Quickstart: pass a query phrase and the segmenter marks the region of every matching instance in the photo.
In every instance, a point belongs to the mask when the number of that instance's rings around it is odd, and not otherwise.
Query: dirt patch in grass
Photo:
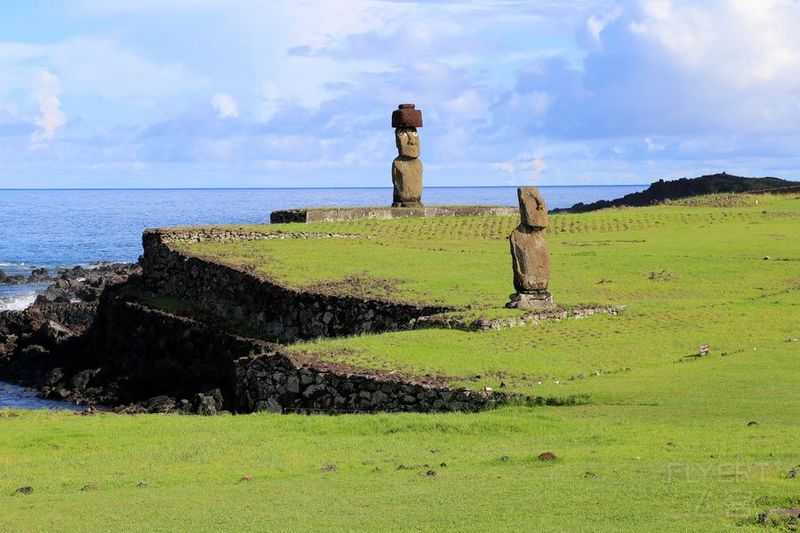
[[[369,376],[382,380],[400,381],[437,387],[448,387],[452,383],[460,380],[456,378],[437,374],[428,374],[422,375],[394,370],[390,371],[364,367],[335,360],[337,353],[320,354],[302,351],[289,351],[285,353],[297,367],[309,367],[321,372],[341,374],[357,374]]]
[[[340,280],[331,280],[321,281],[304,287],[305,290],[324,294],[333,295],[368,297],[372,297],[384,299],[397,298],[399,295],[398,287],[404,282],[402,280],[370,277],[365,271],[363,274],[351,276]]]

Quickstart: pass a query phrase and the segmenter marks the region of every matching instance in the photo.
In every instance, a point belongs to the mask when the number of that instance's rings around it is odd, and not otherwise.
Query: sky
[[[396,153],[390,118],[399,103],[415,103],[425,118],[420,134],[426,186],[639,184],[724,171],[738,175],[800,178],[800,4],[797,0],[491,0],[426,2],[393,0],[30,0],[0,4],[0,188],[255,187],[383,187],[391,185],[390,165]]]

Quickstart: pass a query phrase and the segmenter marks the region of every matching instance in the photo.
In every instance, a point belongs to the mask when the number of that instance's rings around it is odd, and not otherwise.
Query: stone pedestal
[[[540,291],[542,292],[524,293],[514,293],[509,296],[510,300],[506,305],[507,308],[532,309],[546,309],[554,306],[552,295],[549,291]]]

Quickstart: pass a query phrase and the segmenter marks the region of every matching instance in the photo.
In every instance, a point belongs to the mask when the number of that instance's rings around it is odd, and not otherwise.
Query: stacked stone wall
[[[277,412],[311,412],[334,413],[386,411],[393,412],[413,412],[472,411],[484,409],[500,401],[502,397],[463,389],[453,389],[446,386],[415,382],[411,380],[394,379],[328,367],[300,366],[293,362],[291,357],[278,351],[267,355],[243,358],[236,362],[236,399],[237,409],[242,412],[266,411]]]
[[[498,401],[500,397],[461,389],[453,389],[442,383],[372,374],[349,367],[307,360],[302,354],[292,354],[281,346],[234,335],[214,326],[128,301],[114,294],[108,294],[101,302],[102,309],[91,332],[90,345],[100,351],[105,347],[114,346],[113,353],[96,359],[105,374],[115,376],[116,383],[124,385],[125,395],[119,402],[147,402],[150,398],[164,395],[177,398],[191,398],[199,392],[219,391],[224,409],[242,413],[261,411],[342,413],[351,412],[396,411],[429,412],[484,409]]]
[[[248,331],[262,339],[284,343],[323,337],[333,337],[407,329],[412,328],[414,320],[420,317],[448,311],[448,307],[419,305],[293,289],[244,269],[220,264],[207,259],[186,255],[170,245],[177,242],[198,242],[192,239],[211,239],[229,242],[237,237],[227,234],[202,234],[193,229],[191,233],[166,233],[150,230],[143,235],[144,253],[140,260],[142,266],[144,286],[155,293],[185,299],[207,312],[242,324]]]

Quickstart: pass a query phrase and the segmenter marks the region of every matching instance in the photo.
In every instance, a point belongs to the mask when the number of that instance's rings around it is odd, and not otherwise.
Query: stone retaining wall
[[[101,370],[91,372],[82,385],[85,389],[99,385],[91,381],[97,376],[106,380],[105,386],[124,389],[124,396],[118,398],[117,403],[140,402],[150,404],[153,397],[169,396],[179,400],[216,390],[221,398],[223,408],[240,413],[261,411],[284,412],[332,412],[411,411],[421,412],[483,409],[503,400],[501,395],[477,393],[462,389],[452,389],[441,383],[432,383],[377,374],[351,367],[306,360],[302,355],[289,353],[283,347],[258,340],[236,336],[212,325],[128,301],[112,293],[104,297],[101,310],[90,335],[90,345],[102,353],[103,347],[114,346],[113,355],[100,356],[96,360]]]
[[[121,404],[146,400],[156,395],[167,395],[180,399],[219,388],[227,403],[234,397],[235,381],[233,369],[234,361],[242,357],[272,352],[275,347],[263,341],[237,336],[197,320],[154,309],[131,301],[112,292],[104,296],[96,320],[88,334],[87,346],[95,355],[96,364],[103,369],[104,379],[125,385],[118,387],[123,393],[114,403]]]
[[[238,322],[251,334],[266,340],[285,343],[322,337],[333,337],[413,328],[413,321],[419,317],[450,311],[448,307],[419,305],[356,297],[333,295],[293,289],[243,269],[219,264],[209,260],[185,255],[169,245],[175,242],[198,242],[190,239],[234,239],[238,237],[226,233],[201,234],[199,229],[185,232],[149,230],[143,234],[144,255],[139,259],[143,269],[143,285],[157,294],[173,296],[190,301],[202,310],[224,318],[229,322]],[[270,238],[260,234],[252,238]]]
[[[189,244],[209,241],[214,242],[239,242],[261,240],[274,240],[315,238],[353,238],[357,239],[370,238],[366,236],[357,234],[339,233],[286,232],[269,228],[259,229],[228,227],[203,227],[199,228],[173,229],[146,229],[144,234],[158,234],[162,242],[167,243]]]
[[[428,207],[411,208],[393,207],[360,207],[338,208],[303,208],[275,211],[271,213],[270,220],[271,224],[288,223],[333,222],[349,221],[363,219],[390,219],[410,217],[472,216],[519,216],[518,208],[501,206],[432,206]]]
[[[276,350],[273,354],[242,358],[236,362],[236,405],[240,412],[266,411],[277,412],[347,412],[400,411],[427,412],[450,411],[474,411],[484,409],[503,401],[503,395],[480,393],[463,389],[454,389],[444,386],[390,378],[329,367],[298,366],[291,357]]]
[[[456,329],[466,331],[474,331],[497,330],[537,325],[543,322],[570,319],[580,319],[599,314],[606,314],[615,316],[624,311],[625,306],[603,305],[582,305],[565,307],[555,304],[547,308],[532,311],[515,316],[492,318],[484,318],[468,319],[456,313],[448,313],[423,317],[417,320],[415,324],[415,329],[435,328],[444,329]]]

